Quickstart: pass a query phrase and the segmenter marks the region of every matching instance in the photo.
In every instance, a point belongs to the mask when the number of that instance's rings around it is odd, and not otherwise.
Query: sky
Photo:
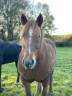
[[[72,0],[38,0],[32,0],[32,3],[34,1],[34,5],[35,4],[38,2],[45,3],[49,5],[50,13],[53,14],[53,15],[55,19],[54,23],[57,29],[54,34],[59,35],[68,34],[72,33]]]

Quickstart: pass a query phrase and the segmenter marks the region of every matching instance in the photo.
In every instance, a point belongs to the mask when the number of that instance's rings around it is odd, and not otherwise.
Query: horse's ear
[[[22,25],[25,25],[27,23],[27,19],[25,15],[23,13],[21,16],[21,21]]]
[[[40,15],[37,17],[36,23],[37,23],[40,28],[43,22],[43,18],[42,14],[38,14]]]

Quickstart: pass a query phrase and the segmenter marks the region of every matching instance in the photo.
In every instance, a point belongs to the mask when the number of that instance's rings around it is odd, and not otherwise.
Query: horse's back
[[[4,45],[4,41],[2,40],[0,40],[0,56],[2,56],[3,52]]]
[[[18,59],[19,54],[21,49],[21,46],[19,44],[12,42],[14,43],[8,42],[0,42],[0,53],[1,57],[3,60],[2,64],[3,62],[3,64],[8,63],[15,61],[19,60]]]
[[[6,43],[4,49],[4,56],[3,54],[4,58],[4,63],[7,62],[17,61],[18,59],[18,58],[20,51],[20,46],[14,43],[10,44],[11,43]]]
[[[51,65],[54,65],[56,62],[56,49],[55,42],[53,40],[49,39],[46,39],[45,37],[44,41],[44,45],[46,49],[46,52],[47,56],[45,57],[47,57],[49,62],[47,62]],[[45,50],[45,49],[44,48],[44,50]]]

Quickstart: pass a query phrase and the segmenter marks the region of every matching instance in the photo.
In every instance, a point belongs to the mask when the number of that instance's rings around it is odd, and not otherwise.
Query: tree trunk
[[[2,28],[0,31],[0,39],[4,40],[5,41],[6,41],[5,32]]]
[[[8,31],[8,41],[12,41],[13,39],[13,32],[12,31]]]
[[[8,22],[8,27],[7,25],[8,33],[8,41],[12,41],[13,39],[13,33],[12,22],[10,22],[12,21]]]

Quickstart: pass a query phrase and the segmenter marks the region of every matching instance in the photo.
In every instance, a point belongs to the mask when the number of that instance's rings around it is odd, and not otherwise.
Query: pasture
[[[54,88],[53,86],[54,90],[54,96],[72,96],[72,47],[68,48],[69,47],[66,47],[62,48],[57,48],[57,54],[56,59],[57,57],[56,61],[57,59],[54,72],[54,83],[53,81]],[[2,85],[5,89],[6,90],[2,93],[0,93],[0,96],[26,96],[23,94],[25,94],[24,90],[22,86],[21,81],[20,82],[17,87],[15,84],[14,86],[16,79],[16,69],[15,64],[6,64],[8,65],[3,65],[2,68]],[[36,88],[35,83],[36,85],[35,81],[33,84],[32,82],[32,93],[35,93]]]

